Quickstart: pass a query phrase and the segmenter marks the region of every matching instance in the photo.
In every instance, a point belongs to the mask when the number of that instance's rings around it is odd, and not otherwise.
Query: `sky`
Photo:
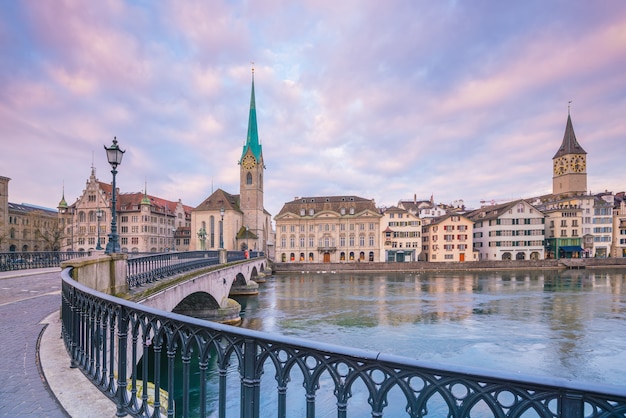
[[[400,200],[433,198],[438,203],[463,203],[470,208],[480,207],[482,201],[506,201],[552,193],[552,158],[561,144],[569,111],[577,138],[587,153],[588,188],[592,193],[626,190],[626,3],[622,0],[487,1],[373,0],[314,0],[221,1],[217,0],[0,1],[0,176],[9,177],[9,201],[56,208],[63,194],[70,205],[81,195],[93,167],[100,182],[112,182],[104,149],[116,137],[125,154],[116,179],[121,192],[142,192],[146,186],[148,194],[196,207],[218,187],[236,195],[239,191],[239,161],[247,133],[252,66],[254,73],[258,127],[265,163],[265,207],[274,216],[295,197],[350,195],[374,199],[378,206],[394,206]]]

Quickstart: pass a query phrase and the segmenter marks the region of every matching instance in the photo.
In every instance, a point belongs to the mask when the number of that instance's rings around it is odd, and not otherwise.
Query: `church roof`
[[[259,141],[258,132],[255,101],[254,78],[254,69],[252,75],[252,84],[250,104],[248,128],[246,143],[243,147],[241,158],[243,158],[250,149],[253,155],[258,161],[262,155],[262,147]]]
[[[193,211],[219,211],[222,207],[226,210],[230,210],[241,211],[239,205],[240,198],[239,195],[235,195],[228,193],[221,189],[218,189],[213,193],[195,208],[194,207]]]
[[[556,154],[554,155],[553,159],[560,157],[564,155],[573,154],[587,154],[577,141],[573,127],[570,115],[568,113],[568,117],[565,131],[562,143]]]

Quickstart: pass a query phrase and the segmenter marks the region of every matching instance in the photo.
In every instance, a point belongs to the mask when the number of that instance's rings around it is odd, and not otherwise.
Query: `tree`
[[[65,238],[65,234],[63,224],[62,226],[58,219],[53,221],[43,222],[43,226],[39,225],[35,231],[35,235],[37,239],[42,241],[45,243],[45,247],[53,251],[59,251],[62,242]]]

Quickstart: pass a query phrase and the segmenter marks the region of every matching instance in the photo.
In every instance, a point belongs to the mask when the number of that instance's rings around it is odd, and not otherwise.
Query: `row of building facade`
[[[196,207],[148,194],[146,190],[128,193],[117,191],[117,226],[121,251],[131,253],[226,249],[263,251],[278,262],[407,262],[411,261],[458,262],[483,260],[534,259],[573,257],[626,257],[626,205],[623,192],[615,194],[607,192],[593,195],[587,192],[586,153],[577,140],[569,114],[562,143],[553,157],[553,190],[551,194],[497,204],[488,204],[474,210],[466,209],[462,203],[451,205],[435,204],[433,196],[427,200],[401,200],[393,207],[377,207],[374,200],[355,196],[323,196],[301,197],[286,203],[274,218],[275,229],[270,214],[264,207],[264,157],[258,135],[253,72],[247,137],[238,163],[240,175],[239,194],[233,194],[217,188]],[[24,204],[15,204],[8,201],[9,178],[0,176],[0,251],[90,251],[105,248],[110,233],[112,192],[111,184],[98,180],[93,166],[84,190],[74,203],[68,204],[63,195],[55,210]]]

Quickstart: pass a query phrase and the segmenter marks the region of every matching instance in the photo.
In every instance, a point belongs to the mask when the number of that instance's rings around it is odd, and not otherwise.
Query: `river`
[[[235,298],[242,306],[242,327],[403,356],[440,364],[461,365],[526,375],[557,377],[569,380],[626,386],[626,271],[622,269],[571,270],[397,273],[278,274],[259,285],[259,295]],[[274,411],[276,387],[272,371],[265,371],[262,382],[262,416],[277,416]],[[300,379],[294,375],[289,386],[288,416],[304,416],[304,395]],[[228,401],[228,416],[239,416],[238,400],[239,384],[234,362],[229,372],[228,387],[233,394]],[[316,416],[337,416],[333,392],[320,392],[316,398]],[[215,416],[217,386],[217,372],[214,368],[209,377],[209,416]],[[349,416],[369,416],[367,399],[350,400]],[[403,403],[390,401],[389,409],[400,408],[384,416],[402,416]],[[431,411],[435,416],[442,411]]]

